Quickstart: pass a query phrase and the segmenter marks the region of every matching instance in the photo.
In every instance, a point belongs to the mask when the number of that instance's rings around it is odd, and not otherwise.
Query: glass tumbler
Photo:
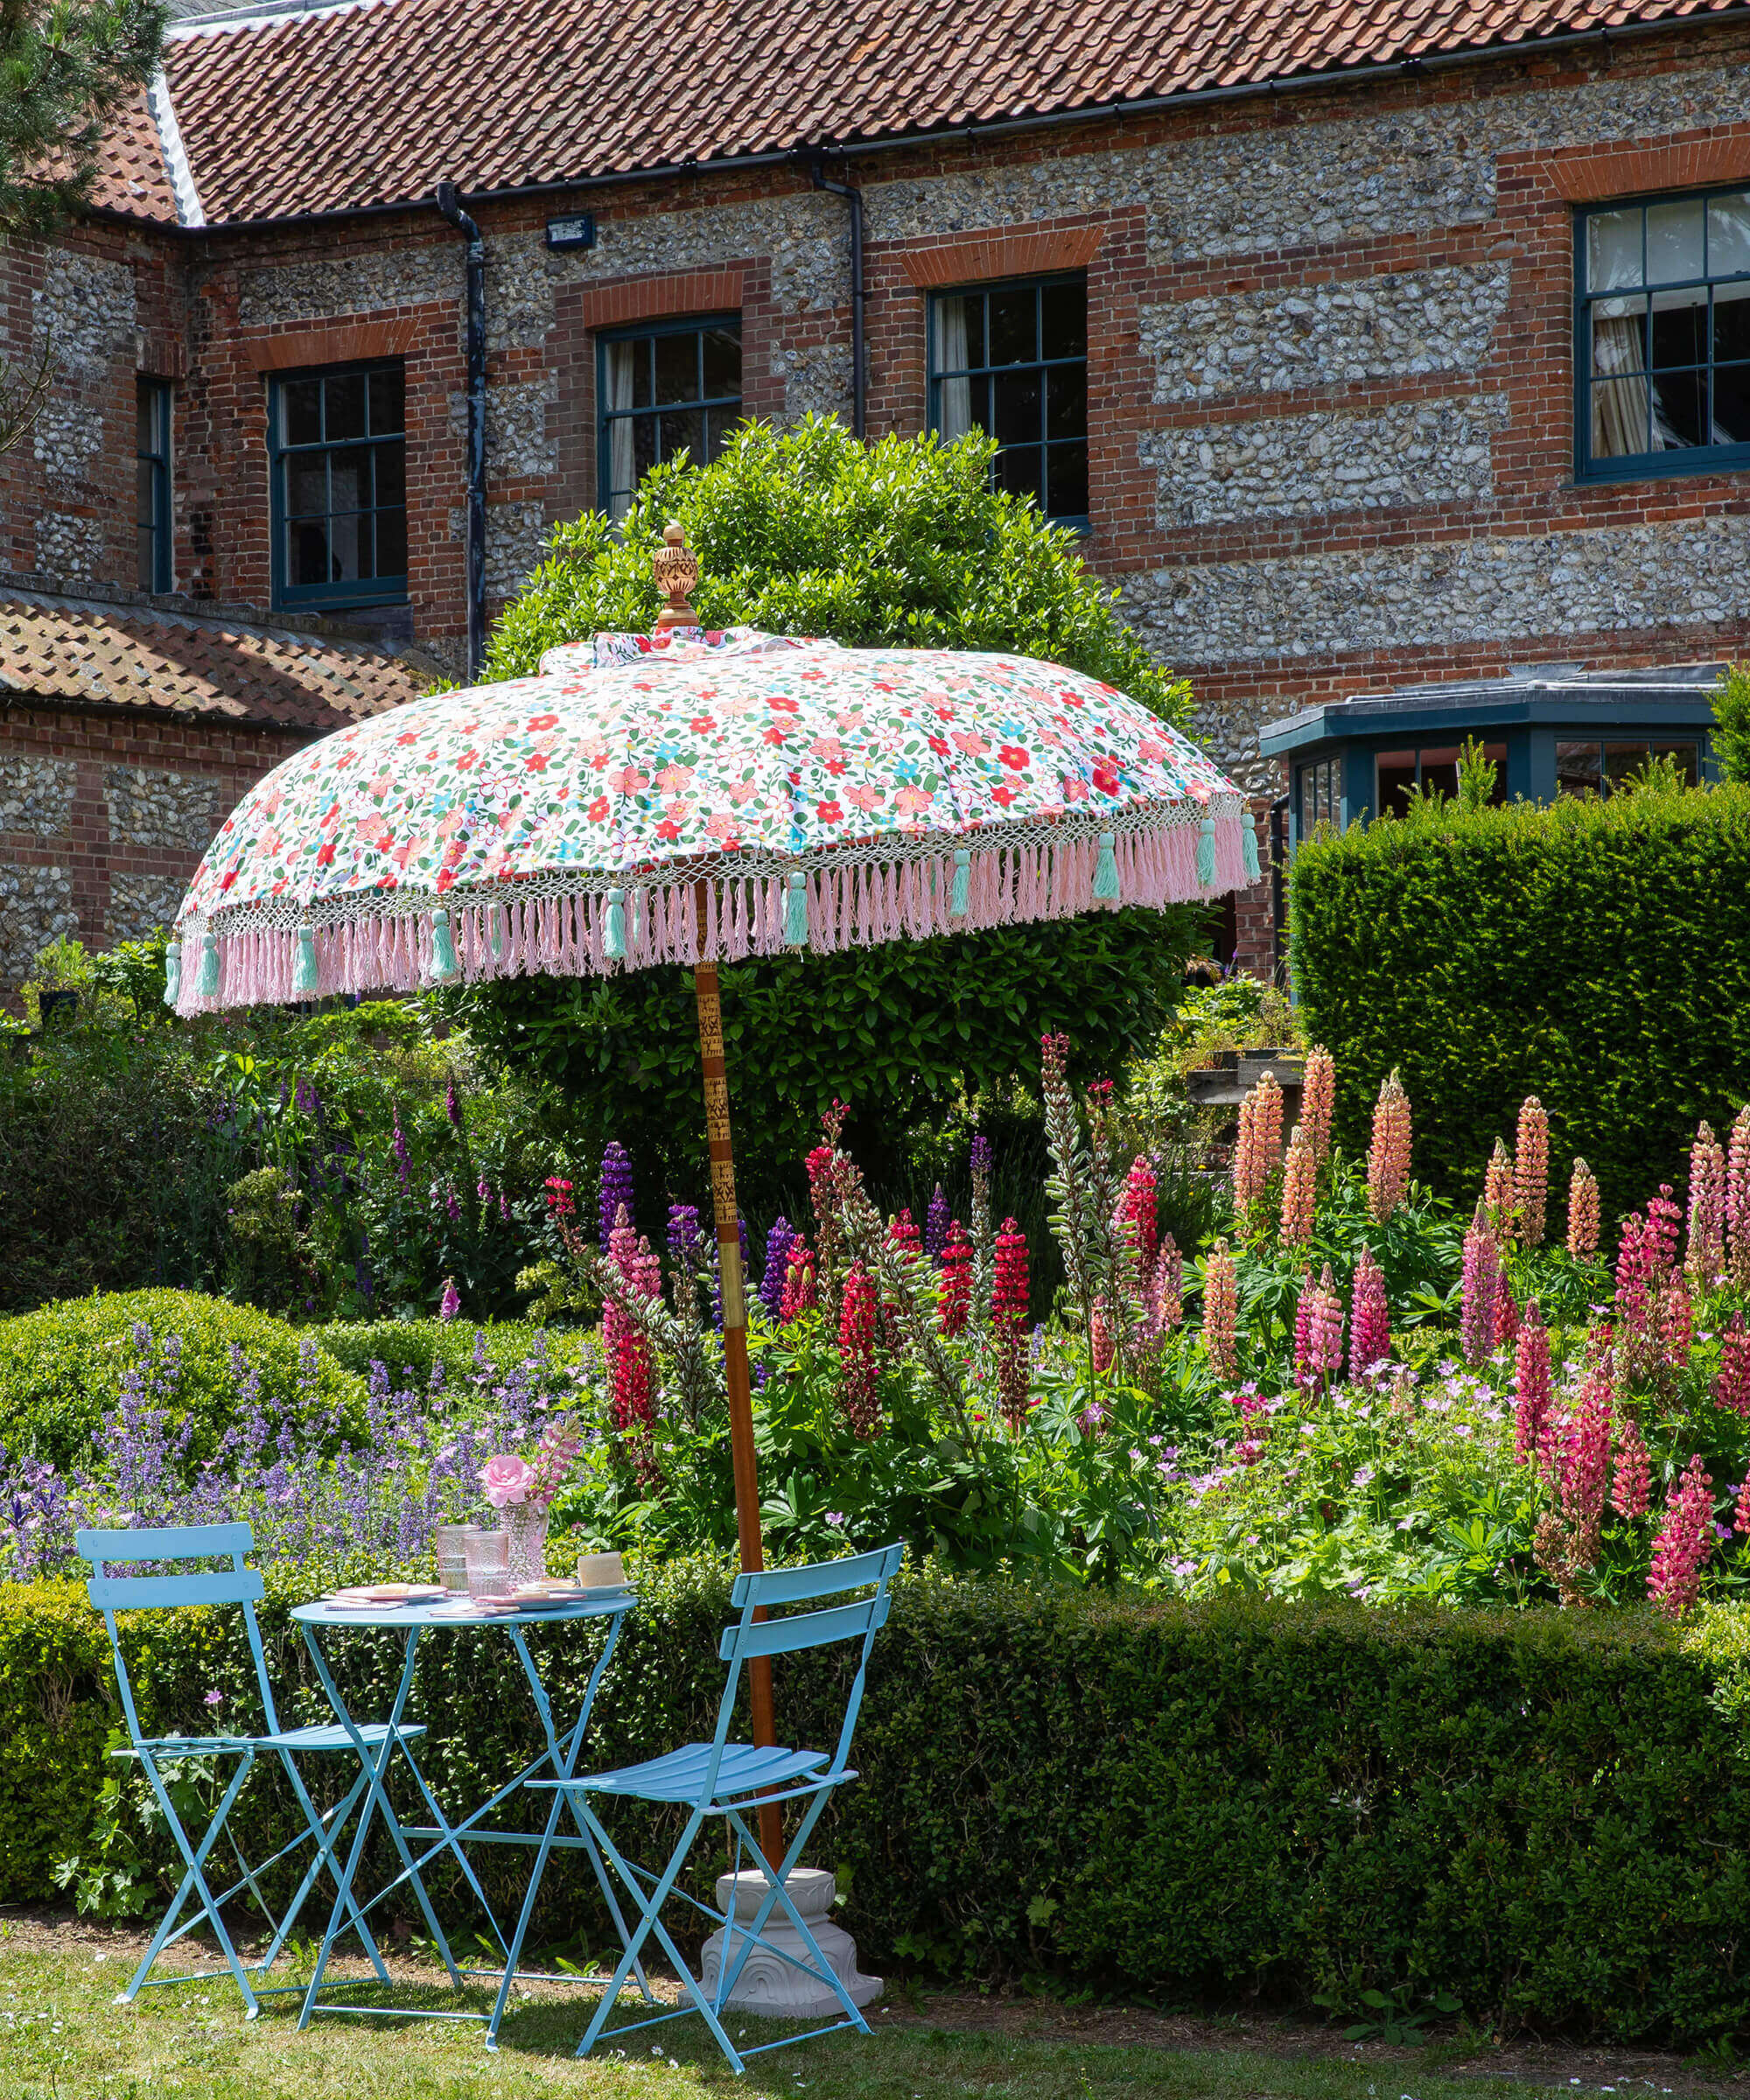
[[[466,1593],[468,1587],[466,1550],[466,1539],[480,1527],[464,1524],[439,1524],[435,1530],[435,1551],[438,1578],[446,1592]]]
[[[506,1532],[472,1530],[464,1543],[467,1587],[470,1595],[480,1598],[502,1598],[510,1595],[509,1537]]]

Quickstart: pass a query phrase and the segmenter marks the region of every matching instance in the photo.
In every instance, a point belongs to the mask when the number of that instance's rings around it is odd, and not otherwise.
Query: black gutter
[[[664,164],[470,192],[472,204],[491,204],[707,172],[732,172],[796,164],[800,159],[839,158],[957,142],[969,144],[1068,124],[1106,122],[1259,96],[1374,84],[1490,60],[1534,58],[1546,52],[1750,21],[1750,0],[1703,15],[1671,16],[1656,21],[1569,32],[1516,43],[1480,46],[1368,66],[1275,76],[1244,83],[921,130],[807,143],[788,149]],[[189,238],[280,231],[424,209],[430,200],[423,196],[311,213],[208,223],[200,228],[172,227],[108,205],[86,206],[86,215]]]
[[[433,198],[438,211],[465,239],[466,345],[467,387],[467,502],[466,506],[467,634],[468,676],[471,682],[480,674],[486,647],[486,363],[484,242],[479,226],[462,206],[456,184],[446,179],[438,183]]]
[[[825,178],[822,160],[816,157],[810,168],[815,188],[844,198],[850,205],[850,271],[852,306],[852,366],[853,436],[861,442],[866,436],[866,368],[864,338],[865,288],[864,252],[864,198],[861,187]]]

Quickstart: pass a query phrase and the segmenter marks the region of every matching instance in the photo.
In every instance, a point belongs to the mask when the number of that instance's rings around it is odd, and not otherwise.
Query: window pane
[[[704,461],[708,463],[719,456],[732,432],[738,419],[736,411],[731,409],[722,409],[705,412]]]
[[[1017,496],[1030,496],[1042,504],[1042,446],[1015,446],[998,454],[996,463],[998,487]]]
[[[724,327],[712,327],[704,331],[704,387],[707,398],[738,397],[742,390],[742,354],[739,333]]]
[[[1587,220],[1588,289],[1596,291],[1637,286],[1643,282],[1642,269],[1642,214],[1637,206],[1620,211],[1593,214]]]
[[[1038,442],[1042,434],[1041,416],[1041,374],[1036,368],[1031,370],[999,373],[994,381],[996,435],[1000,444]]]
[[[1750,360],[1750,284],[1716,285],[1713,297],[1713,357],[1719,362]]]
[[[685,448],[693,465],[700,464],[704,457],[704,438],[703,417],[699,410],[666,413],[662,418],[662,453],[664,459],[675,458]]]
[[[1710,274],[1716,277],[1750,271],[1750,192],[1712,199],[1708,205],[1708,264]]]
[[[630,459],[631,473],[626,486],[634,489],[657,460],[657,442],[658,419],[654,416],[637,416],[631,419],[632,447]],[[619,458],[616,453],[616,480]]]
[[[653,404],[653,375],[654,340],[646,337],[628,346],[632,353],[633,389],[631,405],[635,408],[648,408]]]
[[[1704,207],[1701,199],[1691,199],[1650,206],[1647,212],[1647,283],[1657,284],[1701,276],[1704,272]]]
[[[321,436],[321,382],[312,379],[289,382],[281,389],[282,416],[282,444],[298,445],[319,442]]]
[[[375,501],[380,505],[402,505],[405,500],[405,441],[396,441],[374,446]]]
[[[370,507],[374,501],[371,467],[372,448],[360,446],[332,452],[328,456],[330,466],[330,507],[334,513],[344,513]]]
[[[1655,450],[1684,449],[1709,443],[1706,416],[1707,381],[1704,371],[1657,374],[1652,383],[1652,434]]]
[[[1599,794],[1601,784],[1600,747],[1595,741],[1558,742],[1556,747],[1557,788],[1558,794]]]
[[[1038,294],[1032,287],[991,292],[989,296],[990,364],[998,366],[1034,360],[1039,356],[1037,316]]]
[[[1686,784],[1691,787],[1697,785],[1699,778],[1698,746],[1691,742],[1664,744],[1655,742],[1648,746],[1649,755],[1674,761]]]
[[[1648,410],[1645,380],[1639,378],[1593,382],[1592,389],[1592,427],[1591,436],[1591,452],[1593,458],[1640,456],[1649,451]]]
[[[327,528],[325,520],[305,520],[290,524],[287,532],[289,583],[293,586],[323,585],[330,582],[327,555]]]
[[[1040,289],[1042,355],[1047,359],[1085,356],[1087,346],[1087,298],[1085,283],[1076,282],[1046,285]]]
[[[369,374],[369,427],[372,434],[399,433],[404,429],[404,382],[402,370],[392,367]]]
[[[368,567],[360,567],[361,538],[368,549],[368,519],[361,520],[356,513],[334,516],[329,522],[330,581],[355,580],[369,573]]]
[[[1407,814],[1410,791],[1415,782],[1415,752],[1410,751],[1379,753],[1377,760],[1377,812],[1402,816]]]
[[[1706,361],[1709,318],[1706,290],[1699,286],[1690,290],[1654,295],[1650,329],[1652,363],[1655,369],[1694,365]]]
[[[1046,436],[1053,438],[1084,438],[1087,430],[1087,380],[1085,366],[1067,366],[1051,369],[1046,375]]]
[[[1712,423],[1713,441],[1717,444],[1750,444],[1750,364],[1732,367],[1716,368],[1712,379]]]
[[[699,398],[699,341],[696,333],[666,335],[654,338],[655,402],[659,404],[694,401]],[[665,438],[664,455],[674,449]]]
[[[326,453],[321,452],[290,458],[284,464],[286,484],[286,510],[289,517],[325,513],[328,508]]]
[[[1429,754],[1424,752],[1422,766],[1422,783],[1425,792],[1437,792],[1446,798],[1455,798],[1458,791],[1458,769],[1456,761],[1429,764]]]
[[[143,526],[136,530],[136,588],[150,593],[157,590],[156,536],[149,528]]]
[[[376,573],[381,578],[402,578],[407,572],[407,529],[404,512],[399,509],[379,510],[375,516],[376,555]]]
[[[1594,374],[1609,377],[1645,368],[1646,318],[1645,302],[1638,299],[1612,299],[1596,302],[1592,308],[1592,349],[1591,368]]]
[[[136,451],[142,453],[156,452],[158,449],[157,436],[157,396],[155,388],[144,385],[139,389],[136,405]]]
[[[136,465],[136,525],[149,528],[155,528],[157,522],[157,492],[158,471],[154,462],[148,458],[139,460]]]
[[[1048,514],[1055,517],[1084,517],[1088,512],[1088,476],[1087,444],[1077,442],[1050,445],[1047,452],[1048,487],[1049,491]]]
[[[325,438],[331,442],[355,438],[365,435],[367,381],[364,374],[355,373],[330,376],[325,382]]]

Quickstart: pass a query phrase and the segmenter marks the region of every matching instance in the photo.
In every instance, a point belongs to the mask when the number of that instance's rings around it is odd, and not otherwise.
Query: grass
[[[302,2036],[295,2033],[295,1999],[270,2000],[259,2020],[247,2024],[228,1979],[148,1992],[131,2007],[112,2002],[127,1973],[122,1958],[75,1945],[46,1950],[5,1944],[10,1929],[0,1928],[0,2093],[17,2100],[529,2100],[560,2095],[608,2100],[693,2100],[734,2092],[775,2100],[1525,2100],[1573,2090],[1424,2069],[1413,2060],[1357,2062],[1276,2056],[1255,2050],[1185,2051],[1047,2040],[952,2031],[900,2020],[866,2040],[848,2034],[756,2058],[745,2080],[736,2081],[696,2019],[661,2030],[665,2046],[652,2054],[648,2035],[629,2042],[626,2056],[576,2061],[572,2052],[586,2020],[586,1996],[530,1995],[507,2017],[498,2056],[488,2056],[473,2023],[321,2018]],[[447,1988],[400,1986],[399,2003],[454,2007]],[[750,2040],[764,2037],[763,2023],[743,2020]],[[490,1998],[472,1992],[462,2002],[484,2009]]]

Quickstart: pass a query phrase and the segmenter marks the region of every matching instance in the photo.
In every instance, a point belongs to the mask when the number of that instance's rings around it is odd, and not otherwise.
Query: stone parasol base
[[[822,1984],[765,1949],[773,1948],[802,1961],[810,1958],[788,1917],[779,1908],[768,1918],[754,1950],[749,1953],[727,2005],[774,2017],[806,2018],[844,2016],[841,2002]],[[855,1944],[850,1936],[829,1920],[836,1891],[833,1874],[823,1869],[798,1867],[785,1882],[792,1901],[853,2003],[861,2008],[882,1995],[883,1980],[858,1973]],[[756,1869],[719,1877],[715,1888],[718,1910],[750,1924],[770,1886],[762,1872]],[[713,1995],[723,1970],[726,1928],[719,1928],[706,1940],[703,1954],[702,1981],[707,1995]],[[730,1957],[731,1967],[745,1949],[745,1940],[738,1936]]]

